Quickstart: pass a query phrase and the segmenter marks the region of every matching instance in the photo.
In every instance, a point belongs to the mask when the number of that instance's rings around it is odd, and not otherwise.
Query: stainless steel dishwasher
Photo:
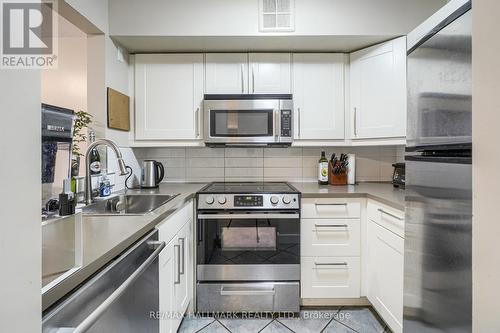
[[[90,332],[122,333],[133,332],[147,333],[152,332],[159,332],[159,321],[154,317],[159,309],[159,293],[158,256],[165,246],[165,242],[158,241],[158,232],[154,230],[111,262],[103,269],[64,299],[44,313],[42,324],[42,333],[56,333],[69,332],[73,333]]]

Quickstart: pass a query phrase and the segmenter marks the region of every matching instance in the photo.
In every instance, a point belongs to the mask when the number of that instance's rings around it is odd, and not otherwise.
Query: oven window
[[[273,136],[273,110],[210,110],[210,137],[264,137]]]
[[[198,263],[207,265],[214,264],[218,265],[223,264],[300,264],[300,224],[299,219],[249,219],[244,220],[218,219],[207,219],[199,220],[197,229],[198,237],[197,247],[198,257]]]

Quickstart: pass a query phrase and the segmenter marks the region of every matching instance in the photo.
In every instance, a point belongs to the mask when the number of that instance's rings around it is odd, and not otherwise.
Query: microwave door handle
[[[279,142],[280,123],[280,119],[279,114],[280,113],[278,109],[277,109],[275,110],[274,111],[274,117],[275,115],[274,124],[275,138],[275,142]]]
[[[241,92],[243,95],[244,91],[244,66],[245,65],[241,64]]]
[[[71,333],[83,333],[88,331],[95,323],[117,299],[129,288],[156,259],[167,244],[162,241],[152,241],[147,243],[157,248],[151,254],[129,277],[107,298],[76,327]]]

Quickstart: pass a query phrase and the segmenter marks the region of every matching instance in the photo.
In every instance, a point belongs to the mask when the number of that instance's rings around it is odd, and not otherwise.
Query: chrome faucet
[[[119,148],[113,141],[106,139],[99,139],[89,145],[85,154],[86,162],[85,190],[85,201],[87,205],[92,203],[93,199],[92,198],[92,186],[90,164],[90,154],[93,149],[100,145],[105,145],[109,147],[114,151],[117,158],[121,176],[127,175],[126,166]]]

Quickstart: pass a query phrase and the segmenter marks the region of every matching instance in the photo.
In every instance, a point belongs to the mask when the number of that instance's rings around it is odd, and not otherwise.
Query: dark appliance
[[[159,268],[158,257],[165,246],[165,242],[158,241],[158,230],[151,232],[112,261],[104,268],[55,305],[44,312],[42,320],[42,333],[63,332],[99,332],[134,333],[138,332],[159,333],[159,321],[150,315],[159,312]]]
[[[300,192],[287,183],[276,182],[250,183],[211,183],[197,193],[196,261],[197,265],[196,307],[198,312],[226,311],[241,312],[280,311],[298,312],[300,296]]]
[[[392,179],[392,183],[394,187],[399,188],[405,188],[405,163],[395,163],[394,165],[393,163],[394,170]]]
[[[404,315],[403,330],[408,333],[453,332],[472,332],[472,162],[471,129],[472,108],[471,65],[471,30],[472,22],[471,1],[451,1],[435,14],[433,18],[408,35],[408,135],[406,165],[405,271],[404,278]]]
[[[291,146],[293,135],[293,100],[291,94],[240,94],[222,95],[206,94],[204,98],[204,123],[205,143],[210,146]]]
[[[42,206],[44,207],[47,202],[63,191],[63,180],[71,177],[71,150],[74,122],[74,112],[71,110],[47,104],[41,104],[41,136],[41,171],[42,193]]]

